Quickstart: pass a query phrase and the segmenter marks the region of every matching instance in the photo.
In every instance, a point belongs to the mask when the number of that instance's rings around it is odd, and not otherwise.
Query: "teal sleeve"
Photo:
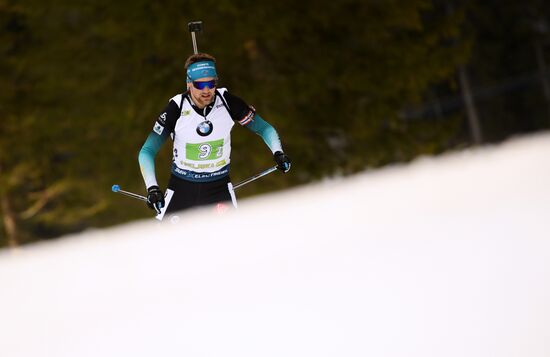
[[[278,134],[274,127],[264,120],[256,113],[252,120],[244,126],[248,129],[262,137],[263,140],[273,153],[279,151],[283,151],[280,139]]]
[[[145,183],[146,188],[154,185],[158,186],[155,173],[155,165],[154,161],[157,154],[163,144],[166,140],[169,134],[159,135],[155,132],[151,132],[147,138],[140,151],[138,156],[138,160],[140,165],[141,172]]]

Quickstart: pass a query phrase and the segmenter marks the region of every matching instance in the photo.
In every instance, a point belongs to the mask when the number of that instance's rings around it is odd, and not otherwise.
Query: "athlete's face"
[[[193,99],[198,106],[198,107],[202,108],[206,106],[211,103],[214,97],[215,90],[216,86],[215,82],[216,78],[212,77],[205,77],[191,83],[187,83],[188,89]]]

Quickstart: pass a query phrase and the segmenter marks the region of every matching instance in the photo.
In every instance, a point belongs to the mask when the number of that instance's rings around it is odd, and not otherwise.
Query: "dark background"
[[[513,136],[547,129],[550,124],[550,86],[546,61],[549,56],[548,5],[537,0],[441,1],[437,0],[281,1],[261,3],[254,1],[134,1],[0,0],[0,246],[14,246],[96,227],[103,227],[152,216],[143,203],[110,192],[114,183],[127,190],[143,194],[145,190],[136,157],[159,112],[171,97],[185,89],[184,60],[193,52],[187,22],[202,19],[204,30],[198,37],[199,50],[216,56],[222,84],[257,108],[258,112],[277,129],[294,166],[289,174],[274,173],[242,189],[240,197],[301,185],[331,176],[344,175],[472,146],[496,143]],[[271,153],[259,137],[237,126],[233,132],[232,178],[235,183],[273,165]],[[162,184],[167,182],[172,145],[166,144],[157,158],[157,176]]]

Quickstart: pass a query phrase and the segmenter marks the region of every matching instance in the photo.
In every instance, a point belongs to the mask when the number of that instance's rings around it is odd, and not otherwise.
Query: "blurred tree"
[[[548,74],[542,67],[549,48],[550,34],[544,29],[550,14],[550,3],[541,0],[509,1],[499,1],[491,0],[482,2],[471,2],[467,14],[464,25],[473,41],[472,54],[469,65],[469,72],[475,98],[478,108],[485,142],[494,142],[503,140],[514,134],[531,132],[549,127],[549,105],[544,86],[548,86]]]
[[[297,182],[305,182],[338,172],[349,173],[397,161],[406,161],[420,154],[440,152],[446,148],[453,123],[431,130],[423,123],[408,122],[401,119],[400,113],[404,107],[420,100],[431,85],[451,79],[457,64],[465,62],[469,54],[469,43],[460,41],[460,27],[464,13],[461,8],[449,15],[443,6],[427,1],[353,1],[325,2],[303,1],[297,3],[285,0],[267,4],[254,3],[248,6],[236,6],[221,20],[212,19],[207,22],[209,38],[221,38],[230,34],[229,47],[226,41],[212,45],[226,66],[232,65],[231,71],[224,73],[232,88],[247,98],[279,128],[288,150],[295,161],[293,179]],[[208,11],[213,5],[207,2],[203,8],[193,10],[199,18],[212,16]],[[249,162],[249,156],[235,156],[236,163]],[[254,144],[255,150],[261,150],[261,144]],[[267,164],[261,161],[256,170]]]
[[[112,2],[104,0],[74,2],[66,0],[0,0],[2,88],[10,88],[0,94],[0,170],[3,229],[11,238],[11,244],[36,240],[97,226],[104,226],[146,216],[150,212],[139,203],[109,193],[110,186],[115,182],[132,191],[144,190],[137,162],[137,153],[167,99],[185,88],[184,62],[192,49],[186,25],[191,20],[203,20],[205,31],[199,38],[199,49],[217,56],[222,84],[257,108],[280,131],[286,149],[294,161],[292,175],[272,175],[238,193],[241,197],[341,173],[346,174],[445,150],[457,129],[456,121],[437,123],[403,120],[403,108],[422,100],[433,85],[450,80],[457,65],[466,61],[469,54],[468,41],[461,41],[462,8],[449,15],[441,4],[427,0],[358,1],[323,2],[282,0],[275,2],[205,0],[201,2],[168,0],[157,2],[141,0]],[[274,164],[265,145],[246,130],[235,128],[232,178],[237,181]],[[167,182],[171,149],[167,144],[157,159],[159,182]]]
[[[1,242],[10,246],[18,245],[18,230],[17,217],[14,199],[17,178],[16,177],[21,170],[22,165],[19,158],[13,154],[12,148],[19,147],[18,141],[23,138],[17,136],[21,118],[18,114],[22,99],[29,91],[30,80],[23,71],[24,64],[20,63],[21,56],[27,52],[25,45],[30,36],[25,20],[25,15],[21,8],[11,1],[1,0],[0,5],[0,73],[0,87],[4,90],[0,91],[0,131],[1,135],[0,148],[0,211],[2,215],[2,226],[5,239]],[[33,124],[37,122],[30,118],[26,123]],[[28,150],[28,147],[22,147],[21,150]]]
[[[122,209],[120,214],[106,211],[111,198],[108,189],[115,178],[139,174],[135,161],[137,146],[135,135],[125,133],[143,127],[135,120],[151,114],[148,100],[155,101],[155,94],[148,91],[162,80],[156,72],[170,71],[169,67],[158,65],[164,61],[163,44],[153,44],[159,32],[149,32],[143,23],[149,13],[166,11],[145,1],[134,3],[138,16],[127,16],[127,3],[113,4],[106,1],[94,1],[76,4],[70,1],[23,1],[15,3],[2,1],[1,10],[3,34],[7,40],[3,42],[0,66],[7,91],[2,91],[0,155],[0,174],[3,222],[7,239],[2,243],[11,245],[36,239],[51,237],[92,226],[128,219],[133,214]],[[115,154],[121,151],[126,153],[121,156]]]

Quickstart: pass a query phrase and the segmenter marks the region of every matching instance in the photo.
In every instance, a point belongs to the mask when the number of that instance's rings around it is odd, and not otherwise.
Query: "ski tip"
[[[114,192],[118,192],[120,190],[120,186],[115,184],[115,185],[112,186],[112,191]]]

